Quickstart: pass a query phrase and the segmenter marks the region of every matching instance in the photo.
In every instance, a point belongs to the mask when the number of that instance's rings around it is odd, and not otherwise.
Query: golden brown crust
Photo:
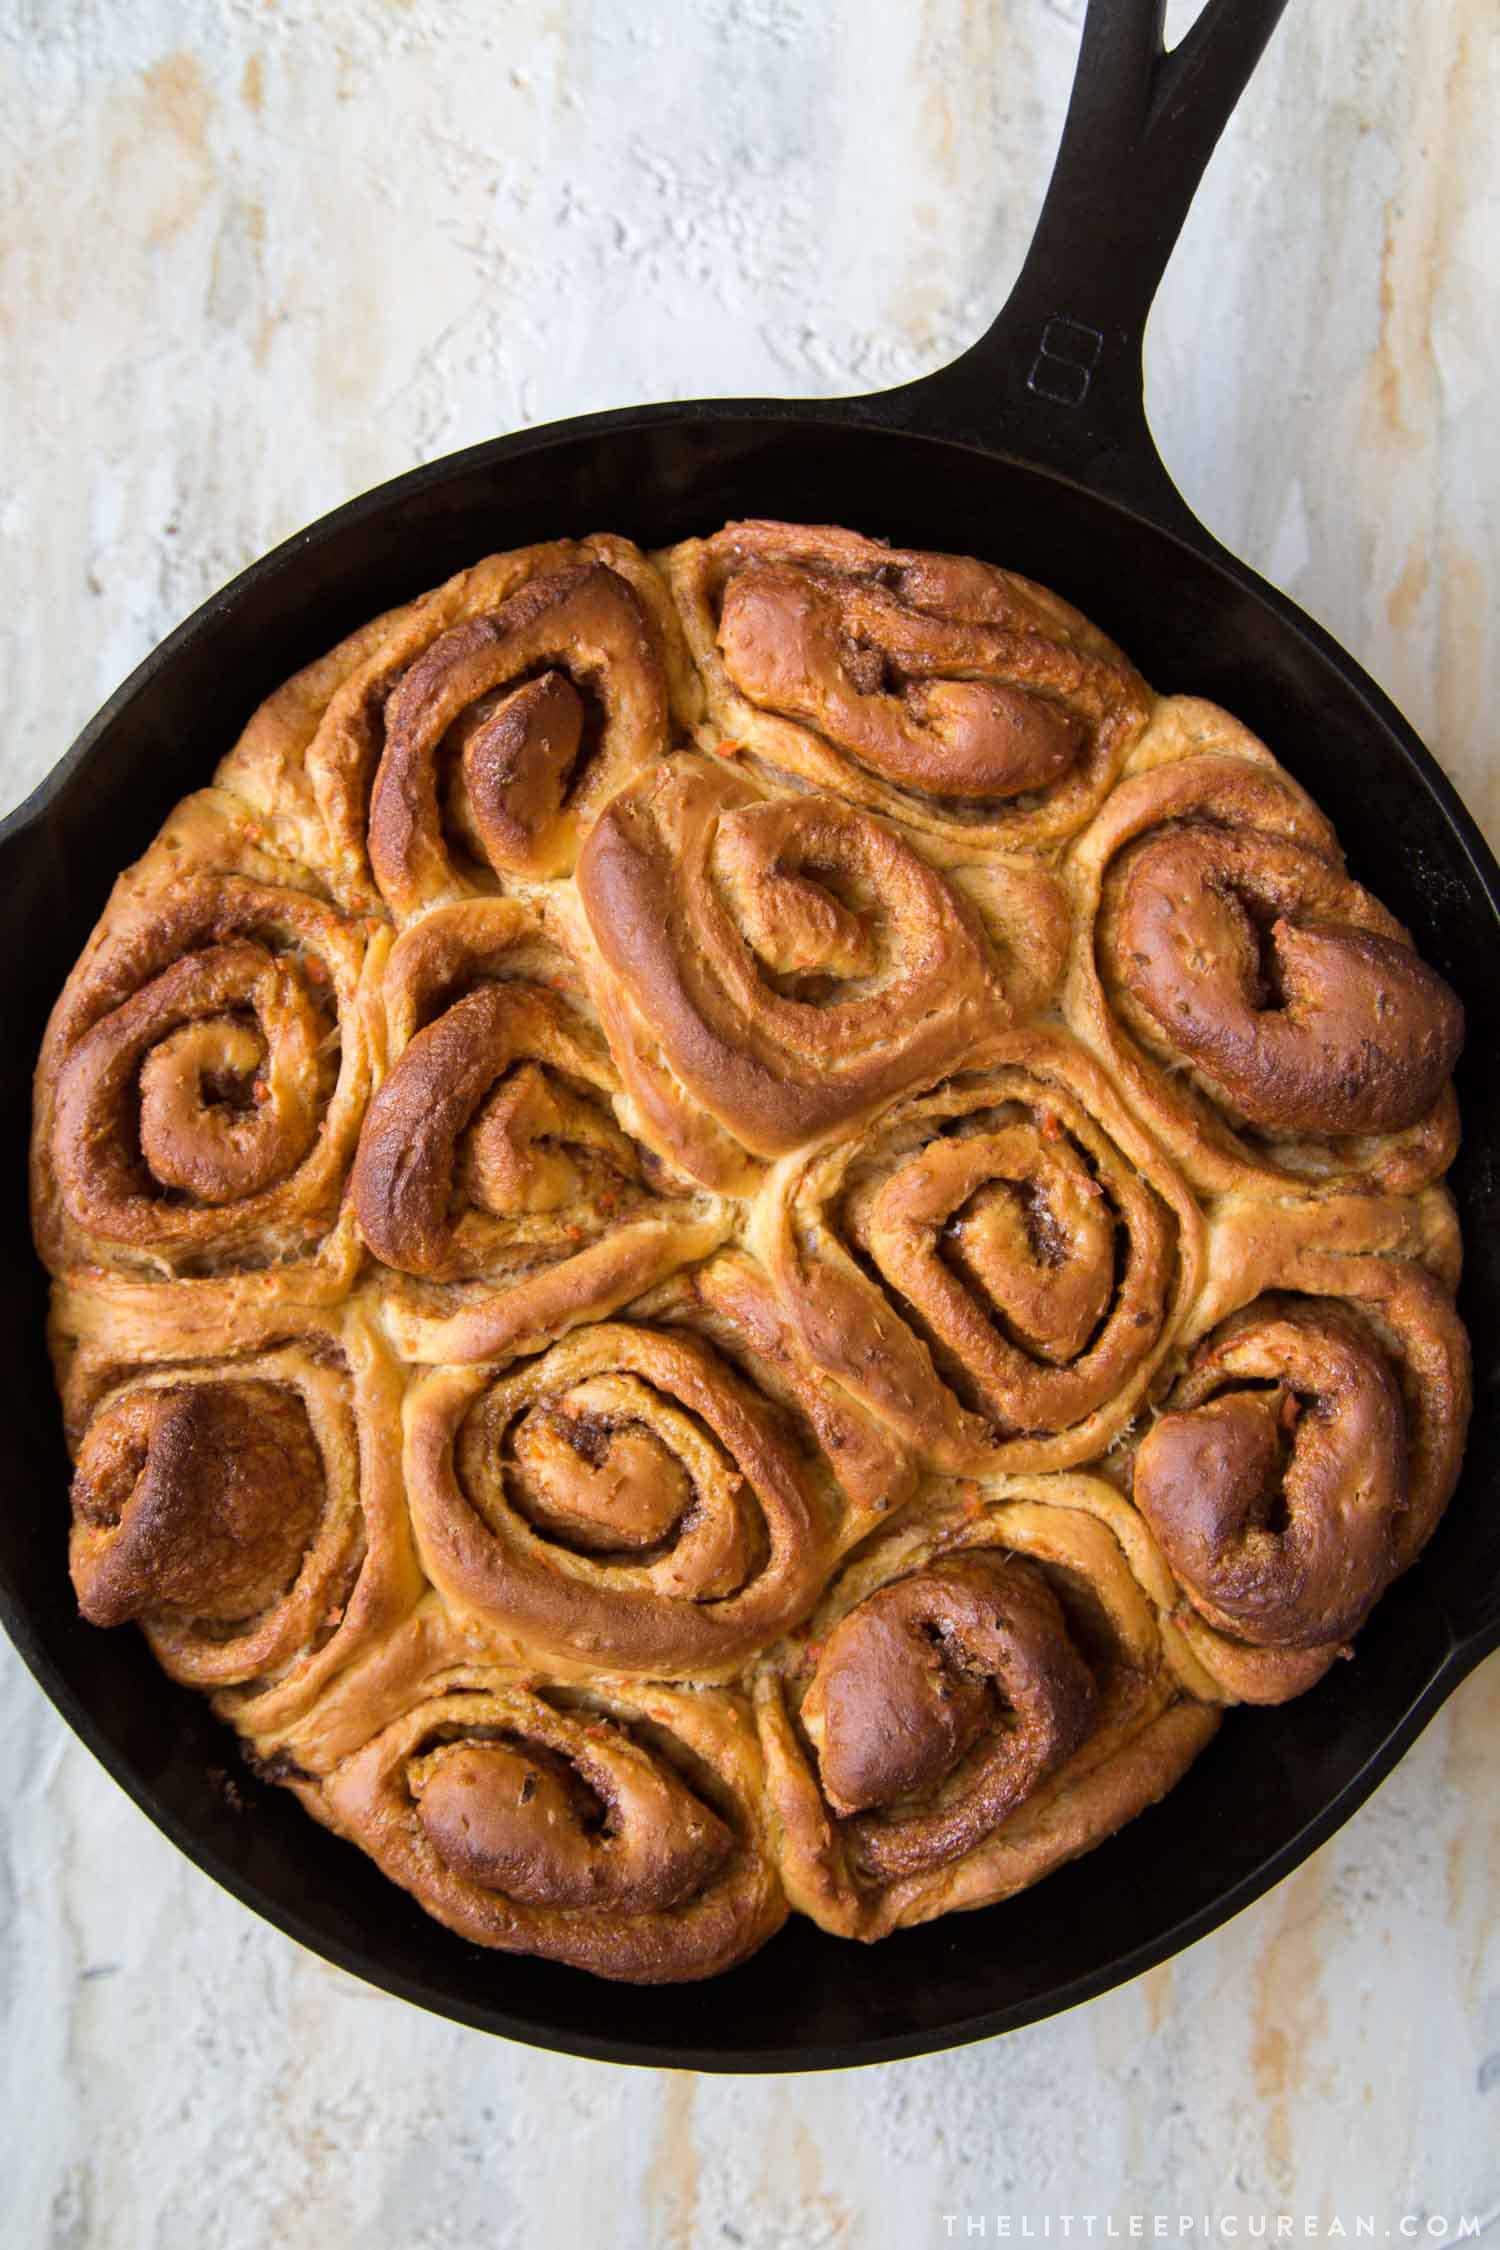
[[[897,1928],[1006,1896],[1095,1844],[1170,1789],[1213,1731],[1214,1713],[1188,1696],[1162,1642],[1161,1615],[1173,1582],[1139,1520],[1109,1488],[1086,1476],[994,1478],[965,1503],[931,1506],[865,1549],[837,1580],[807,1630],[763,1668],[756,1694],[782,1878],[791,1902],[836,1934],[870,1940]]]
[[[50,1020],[37,1070],[32,1162],[33,1218],[39,1248],[54,1273],[110,1272],[185,1280],[197,1272],[244,1273],[251,1296],[259,1274],[294,1263],[328,1266],[332,1288],[347,1280],[349,1254],[339,1226],[343,1180],[372,1077],[371,988],[389,940],[383,927],[341,917],[314,895],[304,872],[266,854],[243,807],[210,791],[180,805],[145,858],[121,879]]]
[[[1102,800],[1149,711],[1149,691],[1118,650],[1067,603],[1023,578],[969,558],[902,550],[834,527],[747,521],[675,548],[662,559],[706,693],[706,741],[728,736],[764,766],[903,822],[939,863],[968,860],[977,851],[1045,846],[1074,832]]]
[[[54,1308],[53,1343],[74,1461],[72,1567],[84,1613],[107,1623],[136,1619],[172,1677],[218,1693],[219,1708],[262,1748],[274,1742],[342,1672],[399,1624],[421,1589],[399,1475],[401,1371],[376,1330],[356,1305],[329,1321],[308,1319],[296,1334],[224,1357],[186,1357],[167,1323],[149,1341],[109,1303],[85,1290],[61,1293]]]
[[[1297,1649],[1345,1638],[1358,1629],[1394,1571],[1397,1525],[1407,1506],[1406,1442],[1400,1393],[1393,1369],[1374,1336],[1336,1302],[1267,1296],[1224,1325],[1202,1346],[1137,1451],[1132,1491],[1196,1607],[1209,1622],[1253,1645]]]
[[[405,1481],[426,1573],[457,1616],[476,1624],[516,1661],[671,1677],[723,1678],[808,1612],[835,1555],[911,1489],[905,1456],[857,1413],[819,1396],[815,1375],[776,1343],[769,1291],[736,1260],[726,1275],[664,1291],[647,1318],[582,1325],[540,1354],[504,1368],[438,1369],[414,1383],[406,1402]]]
[[[602,964],[599,1005],[648,1137],[707,1184],[742,1192],[756,1174],[742,1153],[704,1164],[696,1115],[705,1111],[730,1148],[770,1159],[852,1125],[890,1095],[954,1063],[973,1042],[1047,1001],[1061,956],[1051,943],[1060,902],[1041,871],[993,871],[991,922],[891,828],[831,797],[762,800],[738,777],[686,759],[674,761],[618,795],[596,825],[578,868],[578,891]]]
[[[53,1276],[50,1337],[74,1473],[70,1554],[81,1611],[102,1627],[137,1624],[173,1677],[207,1691],[253,1762],[465,1939],[639,1982],[709,1976],[754,1952],[793,1907],[858,1939],[1007,1896],[1103,1838],[1173,1785],[1231,1701],[1278,1701],[1312,1686],[1430,1535],[1456,1482],[1470,1399],[1455,1207],[1438,1181],[1456,1146],[1457,1004],[1382,906],[1346,874],[1331,826],[1260,742],[1208,704],[1156,699],[1105,636],[1046,590],[977,560],[896,549],[832,527],[750,523],[649,558],[612,534],[496,554],[361,629],[278,691],[116,888],[55,1009],[37,1071],[32,1166],[36,1243]]]
[[[236,1627],[278,1605],[298,1575],[306,1547],[326,1507],[325,1475],[308,1413],[300,1397],[272,1380],[241,1378],[137,1387],[106,1404],[89,1427],[74,1471],[71,1570],[81,1612],[91,1623],[107,1626],[140,1617],[187,1618],[204,1627]]]
[[[706,1256],[728,1233],[733,1214],[707,1195],[665,1193],[659,1164],[619,1123],[620,1078],[585,1001],[581,979],[536,912],[517,901],[495,899],[439,907],[402,933],[392,950],[383,978],[385,1076],[365,1116],[350,1182],[350,1202],[360,1235],[382,1268],[379,1284],[386,1322],[403,1355],[435,1363],[493,1358],[539,1344],[587,1318],[607,1316],[681,1265]]]
[[[1091,1057],[1063,1034],[1034,1029],[994,1041],[942,1085],[895,1104],[856,1141],[779,1166],[754,1217],[752,1233],[808,1354],[938,1468],[950,1472],[1067,1466],[1099,1455],[1133,1414],[1200,1281],[1201,1218],[1177,1173],[1125,1111]]]
[[[1346,874],[1331,825],[1256,739],[1215,706],[1181,697],[1160,703],[1123,779],[1067,856],[1075,926],[1063,1011],[1198,1188],[1213,1194],[1251,1182],[1271,1187],[1365,1185],[1394,1193],[1415,1190],[1447,1169],[1457,1145],[1457,1112],[1449,1077],[1463,1039],[1462,1011],[1447,985],[1416,955],[1402,926]]]
[[[1099,1694],[1094,1676],[1072,1640],[1060,1605],[1043,1576],[1017,1557],[968,1553],[947,1557],[871,1593],[833,1628],[822,1646],[799,1717],[814,1747],[825,1797],[847,1828],[851,1862],[861,1876],[889,1881],[946,1865],[989,1834],[1074,1752],[1092,1729]],[[962,1763],[969,1769],[949,1800],[912,1813],[897,1810],[914,1798],[938,1798]]]
[[[693,723],[700,699],[672,607],[659,576],[630,542],[602,534],[580,541],[556,541],[486,558],[422,597],[375,620],[287,684],[264,705],[218,772],[220,782],[259,809],[292,853],[317,871],[346,909],[390,908],[400,920],[426,904],[492,887],[496,873],[553,874],[569,866],[580,835],[613,787],[666,750],[671,728]],[[494,698],[520,677],[542,673],[556,682],[582,711],[585,743],[545,722],[511,735],[492,726]],[[438,751],[458,750],[459,776],[443,774],[448,803],[438,801]],[[475,791],[461,776],[466,748]]]
[[[1204,1289],[1184,1326],[1180,1346],[1184,1367],[1126,1467],[1136,1504],[1152,1525],[1184,1589],[1173,1627],[1220,1693],[1232,1699],[1271,1703],[1305,1691],[1335,1660],[1390,1582],[1412,1563],[1434,1531],[1457,1481],[1472,1402],[1468,1340],[1451,1298],[1451,1209],[1442,1190],[1406,1206],[1359,1198],[1276,1207],[1247,1196],[1221,1210],[1210,1232]]]
[[[432,1914],[472,1942],[564,1962],[625,1982],[685,1981],[718,1974],[755,1951],[784,1920],[786,1908],[767,1847],[755,1737],[737,1697],[598,1677],[586,1691],[542,1686],[492,1666],[441,1672],[425,1681],[406,1710],[321,1782],[298,1790],[308,1808],[364,1849]]]

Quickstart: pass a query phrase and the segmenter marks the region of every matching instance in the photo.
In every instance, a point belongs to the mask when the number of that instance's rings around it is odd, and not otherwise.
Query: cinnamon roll
[[[428,1679],[402,1714],[318,1784],[303,1780],[298,1793],[318,1817],[366,1851],[431,1914],[474,1943],[558,1961],[627,1983],[686,1981],[716,1975],[755,1952],[785,1919],[786,1907],[769,1853],[754,1732],[736,1696],[600,1678],[584,1690],[545,1685],[495,1667],[470,1665]]]
[[[1128,1508],[1095,1479],[1065,1476],[998,1479],[960,1504],[934,1508],[864,1551],[835,1584],[809,1629],[761,1674],[756,1695],[784,1883],[792,1903],[837,1935],[872,1940],[900,1927],[1006,1896],[1100,1841],[1171,1788],[1214,1730],[1213,1711],[1187,1696],[1163,1649],[1159,1611],[1171,1598],[1171,1578]]]
[[[1463,1011],[1449,986],[1417,955],[1406,932],[1372,895],[1349,878],[1330,824],[1247,731],[1209,705],[1181,699],[1160,706],[1138,762],[1069,855],[1077,918],[1065,1006],[1072,1027],[1108,1061],[1124,1090],[1196,1183],[1212,1193],[1245,1181],[1366,1184],[1397,1192],[1418,1188],[1452,1162],[1458,1116],[1450,1079],[1463,1039]]]
[[[951,1079],[893,1105],[857,1137],[778,1167],[754,1216],[751,1234],[777,1284],[790,1320],[813,1359],[936,1467],[949,1472],[1065,1466],[1098,1456],[1133,1415],[1198,1283],[1201,1226],[1196,1206],[1170,1164],[1130,1117],[1089,1055],[1061,1034],[1035,1030],[993,1042]]]
[[[371,1080],[370,990],[388,944],[382,927],[337,916],[313,891],[304,872],[264,851],[257,824],[234,801],[207,791],[180,806],[145,859],[122,879],[52,1015],[39,1062],[32,1156],[33,1213],[39,1250],[56,1273],[108,1272],[187,1285],[204,1273],[246,1275],[246,1295],[273,1291],[288,1265],[321,1264],[330,1296],[348,1286],[355,1252],[340,1216],[343,1180]]]
[[[98,1627],[139,1624],[163,1667],[175,1680],[216,1693],[220,1710],[264,1744],[274,1743],[341,1671],[397,1624],[421,1592],[398,1475],[400,1375],[372,1325],[358,1314],[228,1359],[174,1358],[170,1332],[150,1358],[123,1358],[108,1306],[79,1291],[61,1299],[53,1332],[74,1456],[70,1566],[81,1613]]]
[[[969,558],[900,549],[832,527],[746,521],[672,549],[664,563],[707,694],[706,740],[729,736],[759,763],[904,823],[939,862],[970,857],[975,849],[1049,845],[1075,831],[1102,801],[1149,712],[1148,690],[1121,653],[1068,604],[1021,577]]]
[[[1304,1691],[1346,1647],[1388,1585],[1417,1557],[1443,1513],[1459,1472],[1470,1407],[1469,1345],[1450,1296],[1451,1211],[1440,1197],[1428,1209],[1349,1197],[1324,1208],[1265,1209],[1248,1200],[1226,1208],[1209,1231],[1208,1282],[1184,1331],[1182,1368],[1132,1452],[1131,1492],[1184,1589],[1175,1624],[1217,1694],[1273,1703]]]
[[[983,885],[963,892],[932,868],[891,828],[830,796],[764,800],[731,773],[680,759],[618,794],[597,824],[578,865],[577,892],[602,965],[595,979],[598,1004],[644,1133],[695,1179],[730,1192],[749,1192],[765,1159],[817,1140],[959,1058],[972,1042],[1048,999],[1062,959],[1058,893],[1040,870],[991,870]]]
[[[381,1266],[386,1317],[404,1354],[437,1362],[492,1357],[614,1310],[678,1266],[706,1255],[729,1230],[730,1214],[704,1195],[662,1193],[661,1165],[619,1123],[614,1110],[621,1086],[605,1042],[585,1011],[580,979],[534,913],[513,900],[477,900],[434,910],[407,930],[393,948],[383,981],[386,1075],[366,1114],[351,1177],[351,1200],[361,1237]]]
[[[405,1479],[425,1571],[455,1614],[472,1619],[507,1660],[673,1677],[720,1678],[809,1610],[834,1555],[911,1489],[904,1454],[854,1409],[817,1394],[816,1378],[782,1342],[766,1285],[739,1259],[642,1306],[636,1317],[575,1328],[547,1351],[504,1368],[438,1368],[414,1383],[406,1407]]]
[[[674,726],[692,721],[699,693],[664,586],[629,541],[601,536],[544,544],[488,558],[427,595],[374,621],[294,679],[264,706],[220,770],[219,781],[262,809],[296,855],[321,872],[345,908],[387,907],[402,921],[428,904],[496,889],[505,880],[565,874],[592,819],[621,785],[667,750]]]

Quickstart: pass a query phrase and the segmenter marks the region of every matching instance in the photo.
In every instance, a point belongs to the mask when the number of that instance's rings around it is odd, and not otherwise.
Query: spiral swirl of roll
[[[658,1193],[652,1159],[618,1124],[612,1104],[621,1087],[606,1046],[583,1012],[580,980],[531,912],[515,902],[492,899],[436,909],[402,934],[383,977],[388,1071],[366,1114],[351,1179],[351,1200],[362,1238],[387,1271],[385,1302],[402,1350],[428,1360],[464,1360],[493,1355],[587,1317],[605,1314],[721,1240],[728,1221],[706,1198]]]
[[[987,1505],[939,1508],[853,1563],[814,1620],[809,1639],[763,1677],[757,1698],[786,1885],[794,1904],[841,1934],[870,1938],[952,1908],[986,1903],[1089,1847],[1171,1785],[1212,1730],[1212,1715],[1186,1699],[1163,1654],[1157,1604],[1170,1598],[1171,1578],[1122,1503],[1092,1478],[1000,1479]]]
[[[455,848],[497,874],[550,875],[567,869],[582,825],[628,777],[668,744],[668,703],[664,670],[646,612],[628,580],[599,562],[535,578],[490,615],[472,618],[440,635],[402,677],[385,704],[385,745],[370,799],[370,856],[383,897],[401,915],[456,889]],[[453,761],[444,808],[442,771],[445,755]],[[453,834],[442,832],[446,808]]]
[[[1406,1441],[1399,1386],[1375,1340],[1340,1306],[1267,1298],[1232,1322],[1203,1349],[1142,1443],[1135,1466],[1134,1495],[1197,1608],[1210,1622],[1255,1644],[1298,1648],[1344,1638],[1356,1631],[1395,1571],[1395,1528],[1407,1501]]]
[[[455,1607],[477,1615],[504,1644],[558,1661],[661,1676],[714,1677],[797,1621],[815,1597],[833,1537],[828,1504],[776,1411],[720,1353],[692,1334],[612,1321],[575,1330],[550,1350],[501,1374],[485,1369],[439,1369],[417,1382],[407,1408],[406,1483],[427,1574]]]
[[[367,976],[383,955],[384,934],[338,917],[245,840],[245,821],[208,795],[186,801],[140,868],[124,879],[52,1016],[40,1061],[33,1152],[33,1199],[39,1247],[55,1271],[98,1266],[142,1273],[180,1273],[210,1253],[217,1267],[255,1268],[315,1254],[337,1226],[344,1171],[371,1075],[365,996]]]
[[[365,910],[384,906],[403,922],[429,904],[567,872],[590,822],[615,789],[669,748],[673,726],[690,724],[700,700],[670,600],[658,576],[631,542],[602,534],[494,555],[412,603],[377,619],[295,678],[264,706],[220,770],[220,781],[256,806],[294,854],[323,875],[341,906]]]
[[[176,1680],[218,1692],[225,1712],[269,1742],[348,1664],[403,1615],[419,1592],[396,1472],[399,1382],[369,1325],[355,1322],[231,1360],[160,1360],[120,1375],[110,1343],[110,1309],[85,1302],[70,1304],[75,1336],[87,1336],[70,1385],[75,1441],[70,1566],[81,1612],[95,1626],[141,1625],[162,1667]],[[90,1310],[103,1310],[91,1335]]]
[[[835,1628],[824,1646],[800,1715],[817,1754],[825,1795],[848,1827],[851,1858],[859,1873],[886,1881],[942,1866],[988,1834],[1076,1750],[1093,1724],[1097,1696],[1092,1674],[1070,1639],[1059,1605],[1040,1574],[1004,1556],[971,1554],[948,1558],[874,1593]],[[963,1766],[963,1784],[932,1807],[893,1815],[890,1809],[938,1791]]]
[[[1128,1090],[1198,1184],[1216,1191],[1252,1175],[1319,1183],[1353,1178],[1399,1192],[1419,1186],[1450,1162],[1457,1136],[1451,1075],[1463,1043],[1463,1010],[1448,984],[1418,956],[1401,924],[1347,874],[1331,827],[1251,736],[1208,705],[1164,705],[1152,729],[1152,765],[1121,784],[1072,854],[1071,875],[1080,912],[1066,1008],[1073,1027],[1109,1056]]]
[[[950,1471],[1064,1466],[1100,1453],[1135,1410],[1194,1288],[1201,1222],[1176,1173],[1123,1109],[1089,1056],[1065,1036],[1034,1031],[992,1044],[968,1071],[891,1107],[862,1134],[812,1158],[780,1167],[753,1229],[792,1321],[812,1357],[935,1466]]]
[[[1384,1591],[1424,1546],[1452,1493],[1467,1427],[1470,1387],[1468,1346],[1443,1279],[1410,1256],[1386,1255],[1380,1232],[1399,1250],[1422,1231],[1420,1216],[1353,1200],[1293,1213],[1230,1207],[1209,1233],[1211,1283],[1193,1314],[1186,1363],[1134,1451],[1131,1492],[1183,1588],[1188,1607],[1176,1622],[1219,1692],[1249,1701],[1280,1701],[1311,1686],[1360,1628]]]
[[[579,863],[577,888],[604,971],[595,983],[600,1010],[646,1135],[704,1184],[742,1192],[757,1176],[752,1159],[774,1157],[824,1135],[961,1055],[974,1040],[1046,998],[1057,971],[1058,893],[1041,871],[1018,873],[987,903],[1010,915],[1003,930],[887,826],[828,796],[764,800],[731,774],[683,759],[619,794],[597,824]]]
[[[303,1798],[317,1814],[362,1847],[430,1913],[474,1943],[567,1963],[607,1978],[643,1984],[711,1977],[750,1955],[780,1926],[786,1910],[764,1835],[755,1738],[737,1702],[727,1695],[600,1680],[585,1695],[539,1687],[502,1670],[482,1666],[440,1674],[425,1683],[408,1709]]]
[[[747,521],[671,550],[665,565],[707,693],[709,731],[731,737],[764,765],[848,798],[920,832],[926,849],[942,860],[983,848],[1047,845],[1077,830],[1102,800],[1147,716],[1149,692],[1122,655],[1073,608],[1025,579],[973,559],[894,548],[833,527]]]

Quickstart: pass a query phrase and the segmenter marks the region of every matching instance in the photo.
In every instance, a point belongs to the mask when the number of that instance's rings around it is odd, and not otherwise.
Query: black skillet
[[[1189,513],[1161,466],[1144,420],[1140,347],[1150,301],[1210,151],[1278,18],[1285,0],[1210,0],[1187,39],[1164,55],[1161,0],[1091,0],[1059,162],[1023,274],[990,333],[941,374],[869,399],[666,404],[526,431],[422,468],[338,510],[242,574],[149,656],[0,835],[0,932],[9,990],[3,1110],[3,1419],[12,1471],[0,1528],[0,1601],[11,1635],[49,1696],[118,1781],[196,1863],[286,1933],[380,1987],[481,2029],[590,2057],[728,2071],[822,2068],[912,2055],[1007,2030],[1106,1990],[1211,1930],[1283,1876],[1348,1818],[1500,1634],[1500,1518],[1488,1498],[1500,1360],[1500,1098],[1495,991],[1500,869],[1448,783],[1390,703],[1330,637],[1217,545]],[[1283,1710],[1237,1714],[1170,1799],[1094,1854],[1009,1904],[895,1936],[873,1954],[795,1923],[755,1962],[711,1987],[640,1991],[473,1949],[426,1918],[361,1856],[315,1827],[287,1795],[254,1782],[198,1699],[162,1678],[138,1635],[94,1631],[78,1621],[64,1564],[66,1470],[43,1345],[44,1284],[29,1247],[24,1191],[29,1067],[45,1018],[119,867],[141,850],[174,800],[201,783],[263,694],[357,623],[484,553],[546,536],[614,528],[654,546],[747,514],[845,522],[907,543],[986,555],[1060,589],[1121,641],[1157,687],[1218,698],[1264,736],[1336,821],[1351,861],[1463,994],[1470,1026],[1460,1084],[1466,1141],[1455,1179],[1470,1257],[1463,1304],[1476,1349],[1478,1405],[1465,1478],[1430,1552],[1378,1609],[1353,1663]]]

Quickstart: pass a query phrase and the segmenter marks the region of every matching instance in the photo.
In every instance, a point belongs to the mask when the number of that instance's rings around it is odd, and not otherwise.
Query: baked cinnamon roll
[[[1069,1476],[1001,1479],[879,1541],[848,1566],[802,1637],[762,1674],[756,1693],[784,1883],[792,1903],[835,1934],[869,1940],[944,1912],[991,1903],[1090,1848],[1170,1789],[1214,1730],[1213,1712],[1187,1697],[1165,1654],[1158,1615],[1173,1593],[1169,1574],[1129,1510],[1097,1480]]]
[[[699,696],[670,603],[654,570],[628,541],[602,536],[541,545],[491,557],[360,631],[273,696],[220,769],[220,781],[261,809],[295,854],[323,874],[341,905],[365,910],[383,904],[401,921],[431,904],[569,870],[582,835],[616,789],[669,749],[673,725],[691,722]]]
[[[894,1104],[857,1137],[776,1168],[751,1226],[792,1324],[812,1358],[933,1465],[950,1472],[1066,1466],[1099,1455],[1133,1415],[1198,1283],[1201,1227],[1197,1210],[1177,1173],[1129,1116],[1088,1054],[1061,1034],[1034,1030],[994,1042],[938,1087]]]
[[[734,774],[678,759],[620,793],[596,825],[579,865],[576,889],[600,960],[595,997],[645,1135],[694,1178],[729,1192],[749,1193],[763,1160],[822,1138],[960,1057],[972,1042],[1047,1001],[1060,967],[1062,927],[1056,886],[1040,870],[991,869],[965,891],[936,872],[892,828],[829,796],[764,800]]]
[[[198,1275],[245,1275],[247,1297],[278,1286],[266,1276],[296,1264],[320,1264],[330,1295],[349,1285],[354,1245],[340,1218],[343,1180],[372,1076],[368,994],[388,943],[383,928],[337,915],[310,889],[305,873],[263,850],[258,826],[235,801],[207,792],[180,805],[145,859],[120,881],[50,1020],[38,1070],[32,1158],[33,1215],[39,1250],[56,1273],[102,1271],[187,1286]]]
[[[1274,1185],[1365,1184],[1396,1192],[1418,1188],[1452,1162],[1458,1119],[1450,1078],[1463,1042],[1463,1011],[1449,986],[1417,955],[1406,932],[1372,895],[1348,878],[1331,826],[1254,738],[1213,706],[1181,699],[1160,706],[1138,762],[1069,855],[1077,918],[1065,1006],[1071,1026],[1107,1060],[1123,1089],[1198,1185],[1213,1192],[1252,1178]]]
[[[674,1269],[706,1255],[727,1233],[731,1215],[708,1196],[664,1193],[661,1166],[616,1120],[620,1083],[607,1047],[585,1008],[581,980],[534,913],[513,900],[475,900],[432,911],[397,940],[383,978],[386,1074],[365,1116],[351,1179],[351,1200],[361,1237],[381,1266],[385,1318],[405,1355],[438,1362],[487,1358],[548,1338],[584,1318],[608,1314]]]
[[[471,1942],[565,1963],[634,1984],[694,1980],[720,1973],[757,1950],[785,1919],[786,1908],[768,1848],[755,1737],[737,1697],[600,1678],[585,1691],[544,1685],[496,1668],[468,1666],[427,1679],[406,1710],[320,1783],[302,1781],[298,1791],[311,1811],[362,1848],[431,1914]]]
[[[70,1567],[82,1615],[95,1626],[140,1625],[164,1669],[176,1680],[216,1693],[220,1710],[264,1744],[273,1743],[344,1669],[399,1623],[421,1592],[398,1475],[400,1374],[370,1323],[356,1315],[229,1359],[176,1359],[169,1334],[154,1357],[133,1363],[121,1358],[109,1308],[84,1292],[60,1300],[54,1330],[74,1457]]]
[[[1119,651],[1070,606],[1027,580],[971,558],[903,550],[832,527],[746,521],[670,550],[664,564],[707,695],[706,740],[730,737],[754,762],[903,822],[939,862],[970,858],[976,849],[1047,846],[1077,829],[1103,799],[1149,712],[1149,691]]]
[[[1304,1209],[1258,1208],[1252,1200],[1225,1209],[1209,1232],[1208,1281],[1183,1335],[1184,1365],[1133,1450],[1131,1491],[1184,1590],[1174,1623],[1218,1694],[1255,1702],[1279,1702],[1311,1685],[1347,1646],[1389,1584],[1415,1559],[1436,1526],[1458,1477],[1470,1406],[1469,1346],[1449,1293],[1450,1213],[1443,1198],[1431,1209],[1353,1198]]]
[[[509,1660],[673,1677],[720,1678],[791,1626],[811,1608],[833,1556],[911,1489],[905,1457],[855,1409],[818,1395],[816,1378],[783,1342],[768,1289],[743,1260],[667,1292],[631,1319],[577,1327],[546,1352],[504,1368],[439,1368],[415,1382],[406,1405],[405,1479],[423,1566],[455,1615],[469,1618]]]

